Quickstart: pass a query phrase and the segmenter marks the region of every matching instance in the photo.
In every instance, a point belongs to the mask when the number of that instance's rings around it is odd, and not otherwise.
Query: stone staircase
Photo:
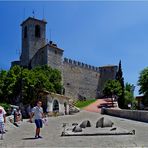
[[[70,101],[69,104],[69,114],[72,114],[77,113],[81,110],[74,105],[74,101]]]

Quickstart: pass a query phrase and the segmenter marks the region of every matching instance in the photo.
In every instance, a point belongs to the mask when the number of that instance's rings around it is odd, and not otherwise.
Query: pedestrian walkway
[[[83,110],[89,111],[92,112],[99,112],[100,114],[101,110],[101,105],[103,107],[104,106],[108,107],[112,107],[112,102],[110,98],[107,98],[103,99],[99,99],[94,102],[91,104],[83,108]]]
[[[34,147],[48,147],[46,148],[53,147],[85,147],[101,148],[104,147],[147,147],[148,145],[148,139],[147,141],[148,134],[147,130],[148,128],[148,124],[146,123],[124,119],[116,117],[105,115],[104,114],[103,117],[107,117],[115,123],[114,126],[120,127],[126,129],[130,131],[134,129],[136,131],[136,135],[132,135],[112,136],[82,136],[61,137],[61,134],[63,130],[63,123],[67,123],[67,126],[72,124],[73,123],[79,123],[85,120],[89,120],[92,124],[92,126],[95,126],[96,121],[102,116],[100,113],[97,113],[85,111],[80,111],[79,113],[72,115],[61,116],[55,117],[50,117],[48,122],[48,126],[44,126],[41,132],[42,139],[34,139],[35,126],[34,123],[30,123],[25,120],[24,120],[20,126],[20,127],[9,130],[8,131],[4,136],[4,140],[0,140],[0,148],[15,148],[19,147],[23,148]]]

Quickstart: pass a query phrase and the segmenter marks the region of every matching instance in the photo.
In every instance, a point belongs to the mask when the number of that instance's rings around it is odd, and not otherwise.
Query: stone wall
[[[31,61],[31,68],[35,68],[34,67],[43,65],[47,64],[47,44],[46,46],[38,50],[38,51],[34,56]]]
[[[99,72],[99,68],[89,65],[76,61],[70,59],[64,58],[63,65],[63,80],[65,91],[65,95],[71,97],[75,99],[77,99],[80,97],[85,97],[88,99],[96,98],[97,94],[98,82],[100,76]]]
[[[103,94],[102,90],[106,81],[110,79],[114,79],[117,70],[117,66],[111,66],[97,67],[93,66],[77,61],[66,58],[62,59],[63,55],[63,50],[55,46],[48,44],[46,46],[38,50],[38,51],[32,59],[31,64],[32,68],[38,65],[44,65],[46,64],[51,67],[60,70],[62,75],[62,82],[64,86],[65,90],[65,95],[73,98],[76,99],[80,98],[80,99],[84,98],[88,99],[97,98],[101,97]]]
[[[62,62],[63,62],[62,58],[63,54],[63,50],[60,49],[56,47],[51,46],[50,44],[46,44],[46,46],[42,47],[44,48],[39,49],[37,53],[34,56],[31,61],[31,66],[32,68],[39,65],[44,65],[46,64],[51,67],[59,70],[62,72],[63,71],[63,67]]]
[[[80,62],[66,58],[64,58],[63,65],[63,81],[65,90],[65,94],[76,99],[82,96],[86,97],[87,99],[98,98],[103,96],[103,88],[107,80],[111,80],[116,78],[115,77],[117,70],[117,66],[113,65],[105,66],[101,67],[97,67],[93,66]]]
[[[62,73],[63,69],[63,64],[62,66],[63,59],[62,61],[63,54],[63,50],[59,48],[57,48],[57,47],[52,45],[48,45],[47,52],[47,59],[48,57],[47,65],[53,68],[55,68],[61,71]]]
[[[39,49],[43,47],[44,45],[45,47],[46,41],[46,32],[45,28],[46,30],[45,24],[40,22],[37,22],[35,23],[31,26],[30,26],[29,30],[30,28],[30,37],[31,35],[29,42],[29,49],[30,47],[29,54],[29,59],[31,59],[35,54],[38,50]],[[34,33],[35,31],[35,25],[40,25],[40,34],[41,34],[39,38],[35,37]]]
[[[44,45],[45,47],[46,39],[46,23],[43,21],[38,20],[33,18],[29,18],[21,25],[22,27],[22,48],[21,61],[21,65],[26,66],[28,66],[29,62],[39,49],[43,47]],[[40,37],[35,37],[35,26],[38,25],[40,26]],[[24,37],[25,26],[26,28],[27,26],[27,37]]]
[[[148,122],[148,111],[134,110],[126,110],[112,109],[103,108],[101,112],[103,113],[101,114],[105,114],[118,117],[130,119],[139,121]]]
[[[11,67],[16,66],[14,65],[19,65],[20,67],[20,61],[12,61],[11,63]]]
[[[105,83],[109,80],[114,80],[115,78],[118,66],[114,65],[109,65],[105,66],[99,67],[100,77],[98,85],[99,93],[99,97],[103,97],[103,90]]]

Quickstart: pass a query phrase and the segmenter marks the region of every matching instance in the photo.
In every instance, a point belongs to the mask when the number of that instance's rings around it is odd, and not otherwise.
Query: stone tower
[[[30,61],[37,51],[44,46],[45,46],[46,42],[46,26],[47,22],[43,20],[40,20],[30,17],[29,18],[22,22],[21,26],[22,28],[22,51],[20,59],[20,64],[25,67],[28,67],[30,63]]]
[[[114,65],[109,65],[105,66],[99,67],[100,77],[98,85],[98,94],[99,92],[98,97],[100,97],[105,96],[103,94],[103,90],[105,83],[109,80],[115,80],[115,77],[117,72],[118,66]]]

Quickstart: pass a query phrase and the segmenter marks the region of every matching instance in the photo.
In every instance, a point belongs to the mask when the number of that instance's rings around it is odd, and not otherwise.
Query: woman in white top
[[[2,106],[0,106],[0,127],[1,139],[3,139],[3,135],[5,127],[4,124],[5,126],[6,120],[6,112]]]

